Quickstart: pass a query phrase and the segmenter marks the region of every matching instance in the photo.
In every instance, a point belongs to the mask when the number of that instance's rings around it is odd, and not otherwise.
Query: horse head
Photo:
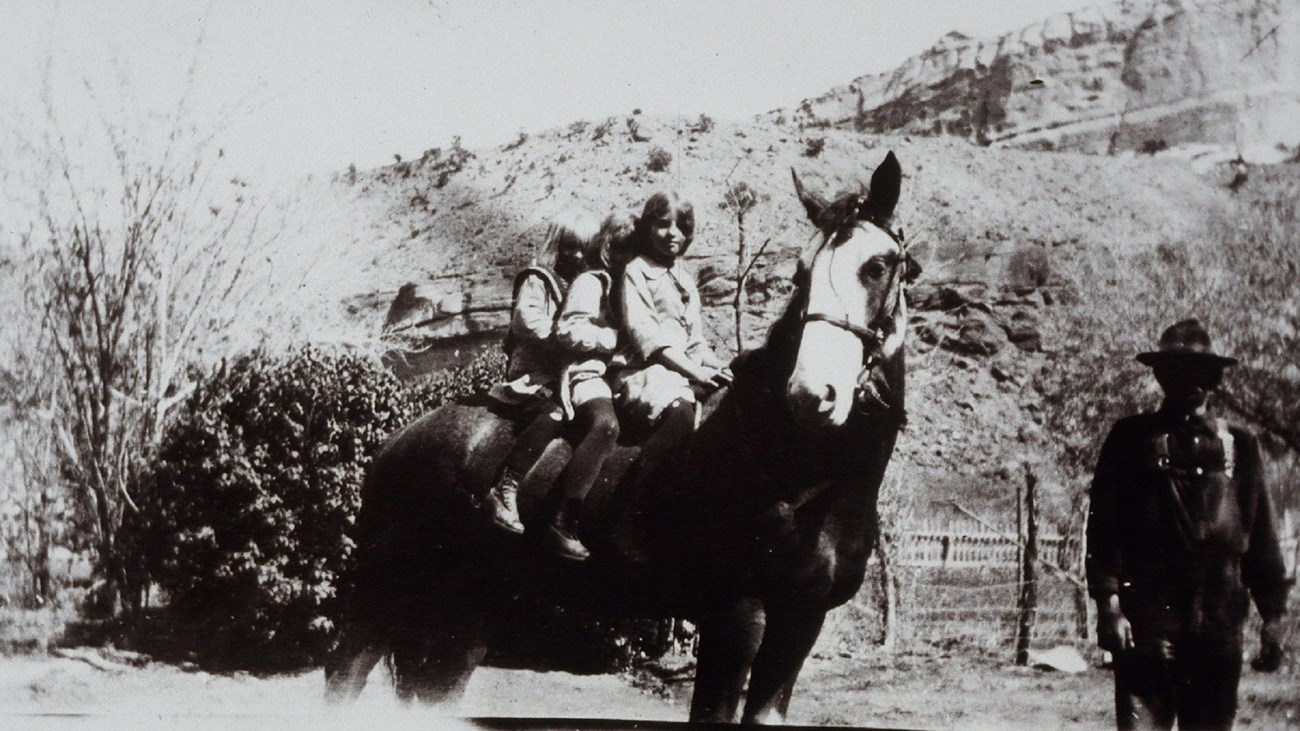
[[[844,426],[855,404],[862,401],[872,373],[901,354],[905,336],[907,312],[904,293],[906,285],[919,275],[920,268],[907,252],[901,233],[889,228],[900,191],[901,167],[891,151],[872,175],[869,192],[843,195],[831,202],[805,189],[792,169],[795,190],[820,236],[801,260],[798,285],[804,289],[801,333],[797,356],[786,387],[788,403],[797,420],[812,426]]]

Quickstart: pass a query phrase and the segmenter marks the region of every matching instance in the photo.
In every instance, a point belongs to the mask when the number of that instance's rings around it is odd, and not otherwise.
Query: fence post
[[[1025,523],[1024,544],[1018,612],[1019,616],[1016,639],[1015,664],[1021,666],[1026,665],[1028,661],[1028,653],[1033,626],[1036,614],[1036,585],[1035,574],[1037,558],[1037,523],[1035,495],[1038,480],[1031,467],[1025,464]]]
[[[1016,547],[1015,559],[1017,570],[1017,585],[1022,587],[1025,579],[1024,570],[1025,548],[1025,522],[1024,517],[1025,509],[1025,496],[1021,488],[1017,486],[1016,491]]]
[[[876,549],[880,570],[880,579],[882,623],[883,629],[882,646],[885,652],[892,653],[898,648],[901,621],[898,580],[891,553],[887,548],[883,530],[878,529],[877,534]]]
[[[1075,539],[1074,568],[1078,576],[1086,582],[1086,565],[1087,543],[1086,532],[1088,513],[1088,499],[1086,490],[1080,496],[1073,511]],[[1077,620],[1076,627],[1078,639],[1087,641],[1089,635],[1090,620],[1089,613],[1090,604],[1085,582],[1075,585],[1073,593]]]

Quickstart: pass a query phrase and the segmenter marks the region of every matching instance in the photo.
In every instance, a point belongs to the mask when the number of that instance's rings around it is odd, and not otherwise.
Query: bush
[[[614,124],[614,118],[609,118],[604,121],[594,126],[592,134],[591,141],[599,141],[608,135],[612,131]]]
[[[811,137],[806,140],[803,155],[812,158],[819,156],[825,147],[825,137]]]
[[[660,172],[667,169],[672,160],[672,155],[661,147],[656,146],[650,150],[648,157],[647,166],[650,171],[656,172]]]
[[[375,361],[359,355],[304,348],[284,356],[248,355],[210,375],[190,398],[168,433],[140,491],[141,518],[130,526],[151,577],[167,595],[167,620],[184,629],[188,651],[209,666],[283,669],[321,661],[334,643],[345,578],[352,564],[354,544],[349,534],[358,511],[363,473],[389,433],[451,398],[490,387],[503,372],[504,356],[492,348],[465,366],[404,385]],[[676,638],[671,620],[626,620],[609,622],[526,598],[513,608],[517,636],[505,635],[507,650],[514,659],[587,672],[622,670],[638,659],[661,656]]]
[[[413,399],[392,375],[363,356],[329,354],[309,347],[279,358],[252,354],[213,374],[188,401],[177,423],[169,430],[144,486],[140,535],[149,573],[169,597],[173,617],[193,626],[206,640],[199,652],[209,660],[277,666],[319,659],[332,641],[337,578],[349,564],[353,546],[346,533],[356,514],[363,471],[384,438],[414,416]]]
[[[1144,140],[1139,149],[1140,154],[1154,155],[1157,153],[1168,149],[1169,145],[1163,138],[1159,139],[1150,139]]]

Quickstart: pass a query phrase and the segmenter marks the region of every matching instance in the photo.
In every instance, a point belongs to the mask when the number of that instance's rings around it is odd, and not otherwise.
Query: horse
[[[710,398],[699,428],[681,456],[651,472],[629,498],[617,483],[637,467],[635,444],[619,444],[582,508],[581,532],[593,558],[577,563],[548,554],[528,538],[546,527],[545,489],[563,465],[563,443],[557,440],[522,482],[519,507],[528,530],[523,537],[492,529],[475,511],[474,495],[485,491],[514,438],[510,420],[473,398],[441,406],[395,433],[381,448],[366,474],[356,529],[356,563],[336,650],[326,662],[327,698],[344,701],[357,697],[375,663],[390,656],[399,697],[429,703],[456,701],[489,647],[511,601],[524,593],[605,616],[688,617],[698,627],[696,677],[689,713],[691,722],[735,722],[744,696],[742,723],[784,720],[797,677],[829,610],[848,601],[860,587],[877,532],[876,497],[905,416],[904,353],[907,313],[905,288],[920,272],[890,223],[900,193],[901,167],[891,151],[873,173],[868,191],[827,199],[806,190],[792,169],[794,189],[816,231],[796,270],[792,297],[762,346],[735,359],[732,384]]]

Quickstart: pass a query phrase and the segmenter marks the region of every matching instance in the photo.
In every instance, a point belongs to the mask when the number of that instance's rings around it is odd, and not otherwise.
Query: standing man
[[[1249,432],[1207,412],[1207,399],[1221,384],[1223,373],[1236,359],[1213,354],[1207,331],[1196,319],[1176,323],[1162,334],[1157,351],[1139,354],[1136,359],[1149,366],[1165,394],[1160,410],[1119,420],[1102,447],[1091,490],[1086,569],[1090,593],[1098,607],[1097,644],[1114,655],[1117,728],[1171,728],[1176,718],[1180,729],[1230,729],[1234,722],[1241,665],[1243,625],[1252,596],[1262,619],[1261,652],[1251,665],[1265,673],[1278,669],[1282,656],[1280,620],[1285,611],[1288,583],[1264,481],[1258,439]]]

